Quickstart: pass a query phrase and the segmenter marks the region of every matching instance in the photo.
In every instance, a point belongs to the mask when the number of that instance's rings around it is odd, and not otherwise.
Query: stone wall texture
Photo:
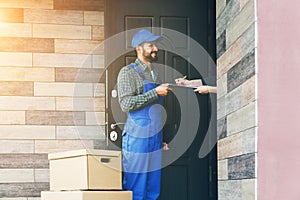
[[[257,166],[257,93],[256,89],[257,75],[256,56],[257,52],[256,37],[256,5],[255,0],[218,0],[216,3],[216,20],[217,60],[217,83],[218,87],[217,108],[217,117],[218,121],[217,125],[218,133],[218,196],[219,200],[255,200],[257,197]]]
[[[105,143],[104,125],[105,121],[105,103],[104,84],[100,80],[104,67],[103,43],[104,37],[104,0],[27,0],[23,1],[17,0],[0,0],[0,161],[0,199],[19,200],[35,200],[40,199],[40,191],[49,190],[49,166],[47,153],[84,148],[103,148]]]

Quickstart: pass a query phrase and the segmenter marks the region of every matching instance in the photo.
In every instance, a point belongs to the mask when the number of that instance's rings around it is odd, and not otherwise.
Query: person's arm
[[[199,92],[201,94],[213,93],[217,93],[217,88],[214,86],[202,85],[202,83],[201,79],[198,79],[188,80],[181,78],[179,78],[175,80],[176,84],[178,85],[190,87],[196,87],[195,92]]]
[[[202,94],[213,93],[217,93],[217,88],[215,86],[211,86],[203,85],[205,86],[200,86],[195,89],[194,91],[199,93]]]
[[[179,79],[175,79],[176,84],[181,86],[192,87],[197,87],[202,86],[202,80],[200,79],[189,80],[182,78],[177,78]]]
[[[145,93],[141,94],[136,94],[137,92],[137,82],[136,78],[138,77],[133,77],[129,70],[131,70],[132,69],[128,68],[125,67],[120,70],[117,81],[118,85],[118,89],[119,99],[120,106],[123,112],[129,112],[141,108],[158,99],[158,95],[155,89],[153,89]]]

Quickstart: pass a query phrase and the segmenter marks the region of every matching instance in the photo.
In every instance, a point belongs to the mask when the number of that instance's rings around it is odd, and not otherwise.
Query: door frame
[[[208,41],[208,46],[207,51],[210,55],[212,59],[216,62],[216,31],[211,28],[212,27],[216,27],[216,9],[212,9],[208,11],[208,18],[213,20],[208,20],[207,29],[210,31]],[[210,180],[216,180],[215,182],[210,182],[210,199],[213,200],[217,199],[217,162],[217,158],[211,155],[209,155],[209,160],[210,164],[209,169],[209,175],[208,175]],[[216,69],[214,69],[214,71],[210,66],[209,69],[212,69],[207,72],[208,76],[216,77]],[[207,0],[208,4],[210,4],[209,8],[215,8],[216,6],[216,0],[211,0],[213,1]],[[106,124],[106,143],[108,146],[109,139],[109,135],[107,130],[107,126],[108,124]],[[110,0],[103,0],[105,1],[105,5],[104,14],[105,18],[108,17],[108,16],[106,8],[106,2]],[[105,93],[105,97],[106,101],[108,101],[109,93],[106,89]],[[216,147],[212,150],[216,156],[217,153],[217,149]],[[107,110],[105,110],[105,116],[106,120],[108,115]],[[106,86],[108,83],[108,75],[106,75]],[[104,28],[104,32],[106,33],[106,29],[105,29],[107,25],[105,22]],[[217,98],[215,97],[210,97],[213,98]],[[106,34],[105,38],[107,38]],[[216,102],[215,99],[214,102]],[[107,69],[106,72],[107,74]],[[106,122],[107,123],[107,119]]]

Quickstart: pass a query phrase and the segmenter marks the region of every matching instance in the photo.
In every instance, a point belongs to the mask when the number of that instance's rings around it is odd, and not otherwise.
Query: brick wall
[[[99,79],[102,74],[104,66],[103,49],[101,45],[104,38],[104,0],[8,0],[0,0],[0,161],[0,199],[21,200],[28,200],[39,199],[40,191],[49,189],[49,175],[47,153],[52,152],[84,148],[104,148],[104,107],[105,102],[104,91],[104,85]]]
[[[217,99],[218,137],[218,192],[219,200],[253,200],[257,197],[256,185],[257,173],[256,175],[257,151],[256,147],[257,127],[257,105],[256,84],[257,80],[256,59],[256,54],[257,50],[255,33],[256,29],[256,25],[255,0],[217,0],[217,30],[216,34],[217,38],[217,75],[218,95]]]

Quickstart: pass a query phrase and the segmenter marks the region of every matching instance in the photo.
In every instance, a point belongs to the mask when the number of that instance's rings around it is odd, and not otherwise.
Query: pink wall
[[[281,0],[257,0],[258,12],[258,200],[300,200],[300,190],[299,186],[300,178],[300,19],[299,0],[279,1]]]

